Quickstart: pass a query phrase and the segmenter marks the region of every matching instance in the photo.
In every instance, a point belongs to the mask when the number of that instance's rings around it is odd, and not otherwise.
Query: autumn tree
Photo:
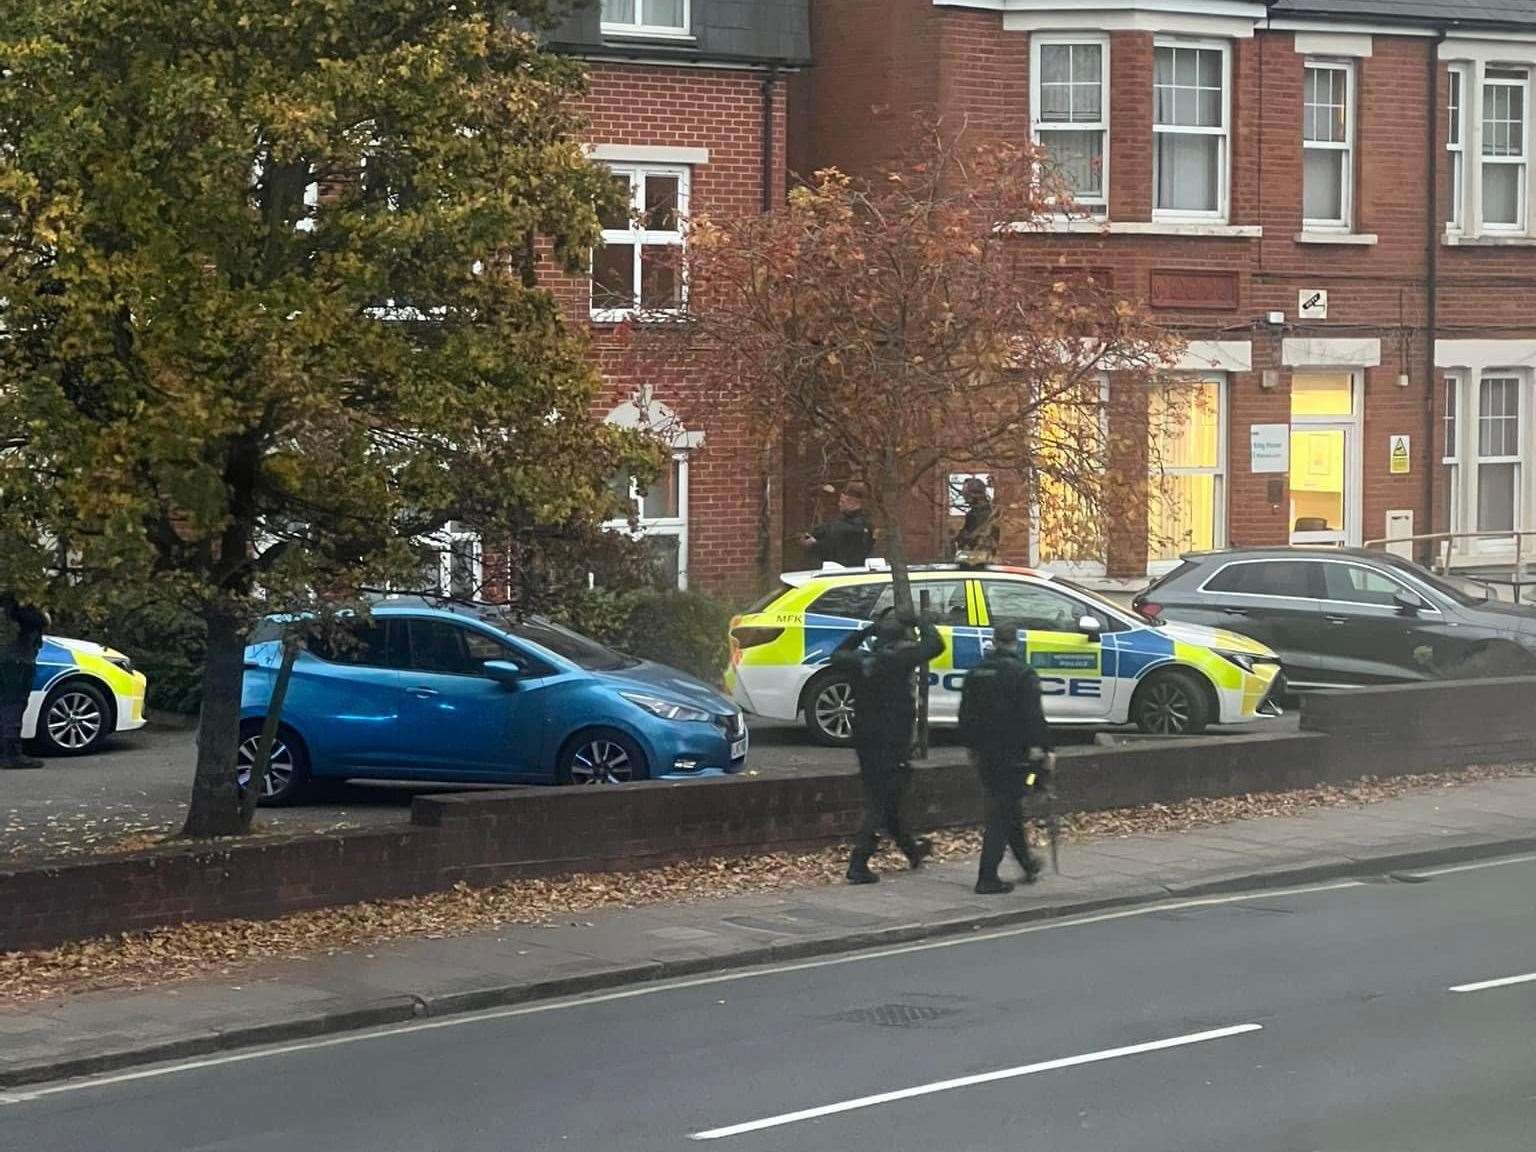
[[[1019,505],[1036,507],[1039,534],[1084,549],[1103,539],[1103,524],[1146,499],[1146,471],[1128,479],[1107,466],[1128,426],[1147,436],[1148,384],[1175,356],[1179,341],[1089,269],[1052,258],[1042,235],[1074,207],[1038,150],[947,133],[936,125],[909,164],[870,185],[829,169],[791,192],[786,207],[766,215],[697,218],[688,233],[684,262],[689,301],[681,318],[654,316],[634,330],[639,345],[663,344],[698,373],[713,401],[755,412],[763,428],[780,428],[810,457],[837,474],[865,482],[883,554],[892,567],[897,610],[912,613],[906,521],[916,502],[944,498],[949,473],[985,473],[1014,480]]]
[[[573,103],[584,83],[578,64],[543,51],[529,28],[546,14],[544,0],[10,0],[0,39],[0,584],[67,597],[136,587],[195,611],[207,630],[197,771],[186,832],[202,835],[245,831],[233,770],[239,730],[243,643],[257,616],[366,587],[413,586],[420,563],[413,544],[460,520],[524,559],[548,541],[579,537],[603,519],[608,475],[650,466],[646,445],[591,418],[598,380],[552,298],[533,284],[535,236],[574,269],[583,266],[612,182],[582,155]]]

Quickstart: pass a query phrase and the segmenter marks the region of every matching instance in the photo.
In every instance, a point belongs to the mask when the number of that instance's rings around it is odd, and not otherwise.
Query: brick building
[[[898,158],[919,109],[1011,139],[1041,141],[1096,215],[1016,240],[1110,275],[1115,288],[1141,299],[1190,342],[1181,365],[1206,398],[1160,455],[1176,467],[1177,503],[1147,513],[1154,522],[1116,526],[1099,549],[1068,548],[1040,538],[1011,542],[1034,562],[1128,583],[1171,565],[1180,550],[1229,544],[1348,543],[1437,531],[1502,533],[1536,526],[1536,188],[1530,177],[1532,72],[1536,72],[1536,0],[899,0],[811,0],[812,66],[792,80],[790,167],[800,172],[831,164],[869,176]],[[1456,542],[1457,562],[1494,564],[1510,558],[1512,537]],[[790,489],[786,520],[808,501]]]
[[[586,104],[591,155],[608,164],[630,191],[632,209],[644,218],[610,220],[590,280],[548,276],[574,323],[589,325],[595,354],[609,385],[601,414],[614,421],[649,424],[674,445],[670,470],[649,492],[635,494],[639,523],[663,570],[680,584],[738,599],[752,594],[779,562],[778,463],[762,454],[762,437],[741,414],[713,408],[689,379],[664,363],[637,363],[618,335],[618,326],[640,305],[663,308],[681,290],[656,253],[681,242],[681,230],[690,213],[742,214],[771,209],[785,196],[787,82],[808,60],[808,0],[595,0],[574,10],[550,36],[551,47],[583,58],[591,74]]]

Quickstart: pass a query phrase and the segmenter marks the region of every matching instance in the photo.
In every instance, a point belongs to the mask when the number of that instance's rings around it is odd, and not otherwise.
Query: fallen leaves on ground
[[[194,978],[225,977],[248,971],[256,962],[338,954],[409,937],[445,938],[517,924],[565,925],[589,911],[722,898],[839,882],[846,864],[846,847],[830,846],[824,849],[660,864],[635,873],[575,874],[547,879],[520,879],[481,889],[462,885],[442,893],[322,909],[265,921],[238,920],[184,924],[67,944],[50,950],[0,953],[0,1002],[13,1004],[112,986],[134,988]],[[1536,765],[1507,765],[1387,779],[1365,778],[1347,785],[1189,801],[1065,816],[1061,836],[1067,842],[1177,832],[1255,818],[1295,815],[1318,808],[1361,806],[1397,797],[1509,777],[1536,774]],[[973,855],[979,847],[979,832],[970,829],[934,833],[936,861]],[[890,853],[875,865],[902,866]]]

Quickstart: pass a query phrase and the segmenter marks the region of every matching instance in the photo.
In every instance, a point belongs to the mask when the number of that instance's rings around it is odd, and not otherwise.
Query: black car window
[[[1351,564],[1331,563],[1324,565],[1326,596],[1329,600],[1385,607],[1394,607],[1398,598],[1406,592],[1405,587],[1394,579],[1373,569]]]
[[[985,581],[983,585],[992,624],[1009,623],[1021,629],[1062,632],[1076,632],[1080,618],[1086,613],[1085,606],[1074,599],[1052,589],[1025,583]]]
[[[810,611],[817,614],[857,620],[868,620],[872,618],[875,606],[881,596],[882,585],[878,583],[867,583],[830,588],[811,605]]]
[[[447,621],[422,619],[412,619],[409,624],[411,640],[411,668],[417,671],[452,674],[478,674],[481,670],[481,661],[472,658],[466,640],[466,630]]]
[[[1313,598],[1317,595],[1312,579],[1316,564],[1302,561],[1255,561],[1229,565],[1213,576],[1205,586],[1206,591],[1297,598]]]
[[[539,646],[589,671],[611,671],[633,666],[637,661],[612,650],[582,635],[543,619],[531,617],[520,621],[505,621],[498,626],[513,637]]]
[[[920,609],[925,593],[927,600],[926,618],[936,625],[951,626],[963,626],[969,623],[964,581],[917,580],[912,582],[912,596]],[[894,585],[887,583],[882,586],[868,618],[876,617],[894,605]]]
[[[307,643],[309,651],[327,662],[355,666],[389,667],[386,621],[375,619],[365,624],[357,621],[340,624],[310,637]]]

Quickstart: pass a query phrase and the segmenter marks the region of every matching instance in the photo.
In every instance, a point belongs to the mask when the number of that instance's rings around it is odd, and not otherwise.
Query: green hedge
[[[596,589],[568,604],[561,614],[563,623],[633,656],[672,666],[715,686],[720,684],[729,659],[728,632],[731,609],[699,593],[677,591],[645,591],[618,593]]]

